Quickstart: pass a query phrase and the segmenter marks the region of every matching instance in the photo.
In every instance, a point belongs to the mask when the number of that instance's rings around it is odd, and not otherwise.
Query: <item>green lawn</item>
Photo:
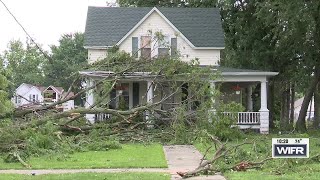
[[[144,145],[142,144],[126,144],[122,146],[122,149],[114,149],[106,151],[96,151],[82,152],[76,153],[69,155],[70,157],[63,160],[59,160],[54,157],[43,157],[31,158],[26,162],[32,165],[32,169],[70,169],[93,168],[166,168],[167,166],[162,146],[159,144]],[[0,169],[24,169],[20,163],[5,163],[1,158],[0,165]]]
[[[288,173],[281,175],[276,175],[272,173],[257,171],[250,171],[246,172],[231,172],[223,175],[228,179],[231,180],[248,180],[252,179],[269,180],[319,180],[320,178],[320,172],[313,172],[315,173],[309,172],[296,172]]]
[[[295,167],[294,167],[292,171],[288,171],[284,174],[280,175],[276,175],[275,173],[271,172],[266,172],[266,170],[262,171],[251,170],[246,172],[229,172],[225,174],[224,174],[228,179],[233,180],[257,179],[266,180],[319,180],[320,178],[320,164],[306,164],[308,165],[303,165]]]
[[[55,174],[39,175],[33,176],[29,175],[7,174],[2,174],[0,175],[0,179],[11,180],[72,180],[70,179],[79,180],[151,180],[149,179],[158,180],[170,180],[170,176],[169,174],[157,173],[77,173],[73,174]]]
[[[313,180],[320,179],[320,161],[315,161],[307,163],[301,159],[275,159],[266,162],[263,166],[261,170],[249,170],[244,172],[228,171],[224,172],[224,176],[231,180],[261,179],[266,180],[289,180],[294,179]],[[239,158],[244,161],[248,161],[246,157],[256,158],[256,160],[248,160],[257,162],[268,156],[272,156],[271,147],[271,139],[274,138],[293,137],[291,138],[305,137],[309,137],[309,147],[310,145],[309,157],[312,157],[320,153],[320,138],[318,134],[310,134],[312,135],[302,134],[280,135],[276,134],[264,135],[255,134],[251,135],[246,135],[247,140],[256,139],[255,150],[252,145],[245,145],[237,149],[238,152],[242,149],[243,158]],[[208,145],[199,142],[194,144],[198,150],[204,153],[208,147]],[[239,140],[229,141],[227,144],[231,145],[238,144],[244,141],[243,139]],[[211,148],[208,154],[209,158],[213,156],[214,152],[214,148]]]

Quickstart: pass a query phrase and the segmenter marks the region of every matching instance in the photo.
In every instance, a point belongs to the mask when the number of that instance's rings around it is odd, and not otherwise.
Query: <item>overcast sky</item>
[[[34,38],[36,42],[43,45],[44,49],[48,50],[48,45],[57,44],[61,35],[65,33],[84,32],[87,10],[87,6],[106,6],[106,1],[114,1],[112,0],[2,0],[25,28],[30,35]],[[0,2],[0,52],[6,49],[8,42],[13,39],[19,39],[24,42],[26,38],[26,35],[18,24],[14,20]]]

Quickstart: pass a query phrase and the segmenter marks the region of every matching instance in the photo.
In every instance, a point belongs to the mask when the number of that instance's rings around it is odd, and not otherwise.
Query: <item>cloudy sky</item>
[[[25,28],[30,35],[34,38],[37,43],[42,44],[43,48],[48,50],[48,45],[53,44],[57,44],[60,36],[65,33],[80,32],[84,32],[87,9],[88,6],[106,6],[106,1],[114,1],[112,0],[2,0]],[[0,52],[6,49],[8,42],[13,39],[18,40],[25,41],[26,35],[19,25],[14,20],[6,10],[1,2],[0,4]]]

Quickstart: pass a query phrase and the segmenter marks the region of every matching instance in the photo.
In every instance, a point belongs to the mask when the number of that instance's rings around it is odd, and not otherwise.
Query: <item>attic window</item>
[[[146,58],[146,59],[151,57],[151,36],[141,36],[140,44],[141,50],[141,56],[142,58]]]
[[[161,39],[158,44],[158,57],[163,58],[163,57],[167,57],[169,54],[170,40],[169,42],[170,38],[167,36],[165,36],[162,41]]]

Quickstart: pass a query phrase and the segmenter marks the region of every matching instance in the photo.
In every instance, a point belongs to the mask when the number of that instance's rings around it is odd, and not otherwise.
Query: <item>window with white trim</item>
[[[170,46],[170,38],[168,36],[164,36],[163,39],[159,40],[158,43],[158,56],[159,58],[163,58],[169,56]]]
[[[177,55],[177,38],[175,37],[165,36],[160,40],[155,42],[151,42],[153,41],[153,37],[149,35],[141,35],[143,36],[136,37],[132,37],[132,47],[131,52],[133,57],[137,58],[139,57],[147,59],[149,59],[153,56],[161,57],[165,57],[171,55],[172,57],[176,57]],[[152,54],[153,51],[156,54]]]
[[[29,101],[32,102],[36,102],[38,99],[38,95],[32,94],[30,94],[29,97]]]
[[[15,98],[15,104],[21,104],[21,97],[18,95],[16,95]]]
[[[151,58],[151,40],[152,40],[151,36],[141,36],[140,41],[140,45],[141,57],[146,59]]]

